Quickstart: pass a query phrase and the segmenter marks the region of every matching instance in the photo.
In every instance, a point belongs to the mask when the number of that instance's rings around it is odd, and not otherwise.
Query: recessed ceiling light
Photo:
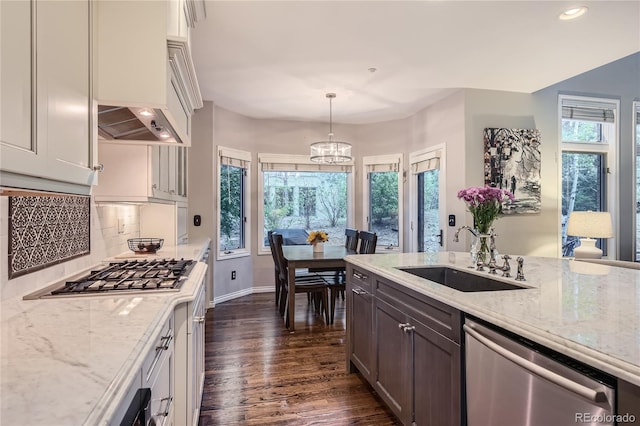
[[[152,112],[147,109],[142,109],[140,112],[141,115],[146,116],[152,116],[153,114]]]
[[[370,67],[369,69],[368,67],[368,71],[372,73],[375,73],[377,70],[378,69],[374,67]]]
[[[585,14],[588,10],[588,8],[584,6],[579,6],[581,7],[573,7],[564,11],[563,13],[559,15],[559,19],[562,20],[570,20],[575,19]]]

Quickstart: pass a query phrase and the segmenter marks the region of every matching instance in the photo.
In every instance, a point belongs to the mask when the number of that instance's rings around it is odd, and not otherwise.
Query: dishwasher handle
[[[481,334],[475,329],[465,324],[463,328],[465,332],[485,346],[500,355],[532,373],[585,398],[593,402],[598,403],[608,402],[606,394],[604,392],[585,386],[538,365],[508,350]]]

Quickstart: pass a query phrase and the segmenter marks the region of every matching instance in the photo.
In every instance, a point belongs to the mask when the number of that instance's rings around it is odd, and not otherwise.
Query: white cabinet
[[[185,201],[187,196],[187,189],[186,185],[187,177],[187,148],[182,146],[168,146],[156,145],[151,147],[152,187],[153,197],[163,199],[178,201]]]
[[[176,395],[181,396],[176,399],[175,418],[175,424],[195,426],[198,424],[204,381],[204,352],[205,336],[204,332],[206,308],[204,278],[193,301],[182,304],[176,307],[175,313],[176,323],[176,383]]]
[[[100,142],[98,151],[105,170],[101,174],[99,184],[92,189],[96,201],[103,202],[145,202],[154,201],[187,203],[186,179],[188,166],[187,159],[187,148],[181,146],[124,144]]]
[[[104,164],[104,170],[97,185],[93,187],[92,194],[96,202],[125,202],[140,203],[140,235],[146,237],[163,238],[166,247],[184,243],[188,240],[188,206],[185,181],[187,169],[186,156],[187,148],[178,146],[134,145],[100,142],[99,147],[99,155]],[[184,160],[183,164],[178,162]]]
[[[175,394],[174,383],[174,366],[175,362],[174,353],[175,338],[174,317],[172,314],[165,323],[153,349],[152,349],[143,363],[142,370],[142,388],[147,388],[151,389],[150,413],[157,426],[168,426],[174,423]]]
[[[96,139],[93,134],[93,118],[90,35],[92,19],[92,2],[88,0],[76,1],[12,1],[0,3],[1,80],[0,139],[0,167],[3,185],[37,189],[66,189],[70,192],[88,193],[94,174],[93,166],[97,163],[95,148]]]
[[[96,84],[96,98],[99,105],[156,109],[162,112],[184,146],[190,146],[191,116],[194,110],[203,106],[188,43],[188,20],[185,13],[184,0],[146,1],[142,0],[122,1],[100,0],[95,2],[97,10],[97,25],[95,36],[97,41],[95,74]]]
[[[175,378],[175,335],[174,316],[172,312],[162,325],[158,335],[153,339],[152,344],[142,362],[142,366],[132,376],[132,380],[123,398],[116,409],[108,425],[132,424],[136,413],[127,412],[135,401],[138,391],[150,391],[149,405],[146,414],[151,417],[145,419],[151,424],[159,426],[170,426],[174,424],[175,399],[176,392],[174,384]]]

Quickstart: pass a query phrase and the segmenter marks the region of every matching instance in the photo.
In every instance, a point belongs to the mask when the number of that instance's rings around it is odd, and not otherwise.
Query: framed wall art
[[[538,213],[541,209],[541,189],[540,185],[541,175],[540,132],[536,129],[484,128],[484,180],[486,185],[511,191],[515,197],[515,201],[506,205],[503,210],[503,214]]]

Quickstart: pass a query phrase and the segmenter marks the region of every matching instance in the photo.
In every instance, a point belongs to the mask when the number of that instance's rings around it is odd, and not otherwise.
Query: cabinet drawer
[[[151,387],[150,383],[153,379],[163,358],[166,353],[173,353],[174,335],[173,314],[165,323],[160,333],[156,339],[154,346],[149,352],[144,362],[143,361],[142,371],[143,387]]]
[[[398,308],[423,324],[458,344],[461,340],[461,315],[460,311],[447,305],[405,287],[375,276],[375,296],[380,299]]]
[[[365,290],[370,293],[372,292],[372,281],[373,274],[363,269],[349,265],[347,267],[347,279],[353,284],[361,287]]]

